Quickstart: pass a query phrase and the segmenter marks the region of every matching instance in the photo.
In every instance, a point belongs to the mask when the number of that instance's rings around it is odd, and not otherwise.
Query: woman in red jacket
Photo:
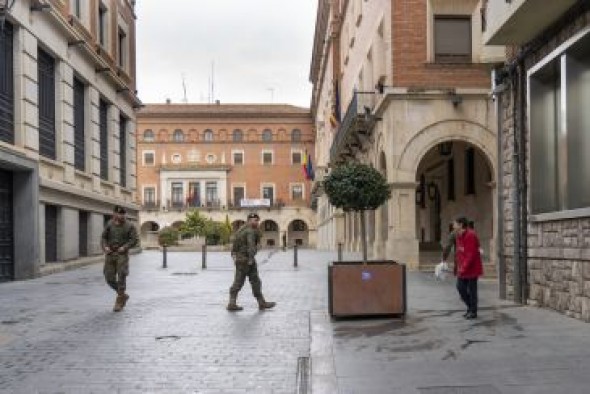
[[[457,288],[461,298],[468,308],[464,316],[467,319],[473,319],[477,318],[477,308],[478,304],[477,285],[478,279],[483,273],[483,266],[480,253],[480,247],[479,240],[474,230],[469,227],[469,223],[466,218],[462,217],[455,220],[454,225],[456,233],[456,260],[458,265],[457,276]]]

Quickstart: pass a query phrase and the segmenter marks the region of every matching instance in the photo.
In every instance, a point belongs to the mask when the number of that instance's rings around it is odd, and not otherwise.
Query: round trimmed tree
[[[366,219],[364,211],[369,210],[374,210],[378,208],[388,200],[391,195],[391,191],[386,179],[381,173],[371,166],[356,162],[350,162],[334,169],[324,181],[324,188],[329,200],[330,204],[347,212],[361,212],[361,228],[362,244],[363,262],[367,263]]]

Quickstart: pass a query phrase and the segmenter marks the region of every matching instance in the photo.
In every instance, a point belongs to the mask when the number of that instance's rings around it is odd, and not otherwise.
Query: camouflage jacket
[[[116,251],[118,248],[122,247],[126,248],[126,252],[133,247],[138,246],[139,242],[137,231],[135,226],[126,221],[119,225],[111,220],[104,229],[102,235],[102,247],[109,247],[112,251]]]
[[[259,230],[253,228],[247,225],[244,225],[238,230],[234,236],[231,253],[237,262],[246,262],[250,263],[253,262],[259,246],[261,238],[261,234]]]

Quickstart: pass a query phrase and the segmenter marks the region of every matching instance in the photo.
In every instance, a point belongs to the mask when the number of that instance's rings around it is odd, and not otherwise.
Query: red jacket
[[[480,249],[479,239],[474,231],[470,229],[466,229],[462,234],[456,236],[456,259],[458,267],[457,277],[461,279],[474,279],[483,275],[483,266],[479,249]]]

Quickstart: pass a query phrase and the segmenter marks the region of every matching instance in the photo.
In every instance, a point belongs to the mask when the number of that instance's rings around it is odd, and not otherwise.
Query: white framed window
[[[434,50],[436,63],[472,63],[472,25],[471,16],[467,15],[463,16],[458,16],[436,15],[434,18]]]
[[[157,197],[156,192],[156,187],[153,185],[147,185],[143,186],[143,205],[146,206],[155,206],[156,204]]]
[[[291,183],[290,186],[290,191],[291,199],[295,201],[299,201],[304,200],[304,192],[305,194],[304,188],[304,184],[300,183]]]
[[[587,152],[590,148],[590,114],[587,110],[590,106],[590,51],[590,27],[586,29],[566,42],[530,69],[528,73],[530,152],[530,184],[532,214],[545,214],[581,210],[585,213],[590,207],[590,183],[586,181],[590,175],[590,157]]]
[[[261,158],[262,160],[262,164],[265,165],[273,165],[274,163],[274,152],[271,150],[264,150],[263,149]]]
[[[181,154],[177,153],[176,153],[171,156],[171,162],[175,164],[180,164],[182,162],[182,158]]]
[[[144,131],[143,138],[144,142],[154,142],[155,138],[155,137],[154,133],[152,129],[147,129]]]
[[[117,35],[118,65],[121,70],[127,71],[128,67],[129,47],[128,31],[122,26],[118,27]]]
[[[143,161],[142,162],[144,166],[154,166],[155,164],[155,151],[151,150],[152,151],[143,151],[142,154]]]
[[[204,141],[210,142],[214,140],[213,130],[205,130],[204,135]]]
[[[215,163],[217,159],[216,155],[212,154],[207,154],[206,158],[206,162],[209,164],[211,164]]]
[[[303,160],[303,152],[300,150],[292,150],[291,153],[291,163],[294,165],[298,165],[302,164]]]
[[[242,150],[232,150],[232,164],[235,165],[243,165],[244,163],[244,151]]]
[[[98,8],[98,20],[97,39],[100,45],[108,51],[109,45],[109,11],[107,7],[103,1],[99,1]]]
[[[262,183],[261,186],[261,198],[264,199],[268,199],[270,202],[270,206],[274,205],[275,197],[275,184],[273,183]]]
[[[246,198],[246,184],[244,183],[237,183],[233,184],[232,182],[232,202],[233,206],[238,207],[242,206],[241,205],[241,201]]]

